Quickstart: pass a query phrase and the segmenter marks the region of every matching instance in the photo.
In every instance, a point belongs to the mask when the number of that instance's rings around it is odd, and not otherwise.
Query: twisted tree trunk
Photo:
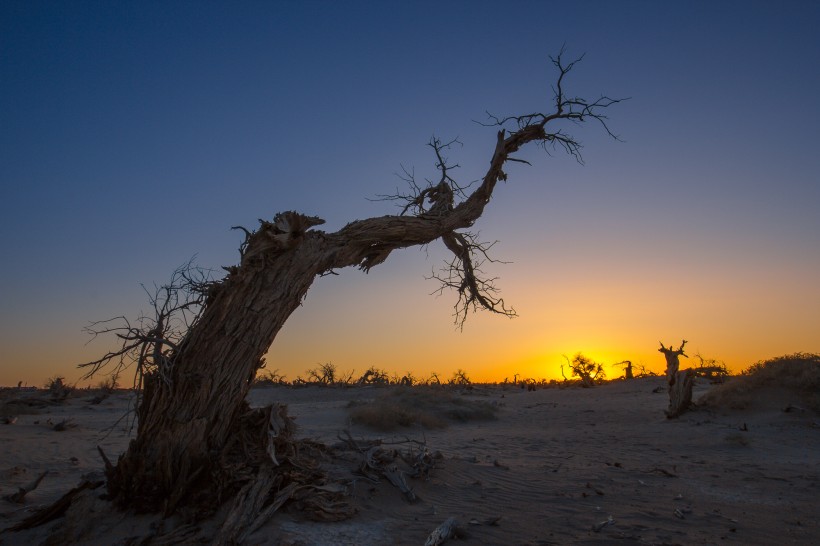
[[[141,510],[173,512],[184,505],[205,513],[214,509],[264,470],[271,483],[258,490],[242,489],[260,499],[274,489],[289,491],[274,467],[283,463],[276,457],[288,439],[278,433],[277,409],[250,410],[244,400],[266,351],[292,312],[299,306],[316,277],[337,268],[356,266],[366,271],[385,261],[393,250],[442,240],[454,256],[447,275],[439,281],[456,289],[458,294],[457,315],[464,319],[468,309],[481,308],[508,315],[513,314],[497,296],[491,280],[483,279],[473,257],[488,251],[466,231],[482,214],[499,180],[506,180],[504,165],[517,150],[530,142],[562,148],[580,160],[580,144],[560,129],[546,131],[546,126],[564,119],[578,123],[591,119],[599,121],[612,137],[600,110],[620,101],[604,97],[592,102],[564,96],[562,79],[575,63],[562,64],[560,56],[552,61],[559,70],[554,112],[491,120],[500,129],[489,167],[479,186],[468,195],[451,177],[441,151],[448,147],[435,139],[430,144],[436,154],[441,180],[421,190],[412,180],[412,195],[392,197],[407,202],[402,215],[381,217],[352,222],[334,234],[310,229],[324,221],[293,212],[279,213],[272,222],[262,221],[258,230],[246,233],[240,265],[230,268],[224,280],[210,285],[199,317],[178,344],[162,338],[163,319],[147,335],[127,325],[124,348],[93,363],[94,369],[132,350],[139,351],[138,363],[144,371],[144,394],[138,411],[139,421],[137,435],[115,465],[107,464],[108,491],[117,504]],[[153,364],[143,362],[153,349]]]
[[[522,144],[545,136],[543,126],[508,136],[501,130],[489,172],[478,189],[456,208],[413,216],[387,216],[357,221],[332,234],[308,229],[324,221],[292,212],[278,214],[273,222],[262,222],[260,229],[249,235],[240,266],[230,268],[227,278],[211,287],[201,315],[169,359],[167,365],[145,377],[145,393],[139,409],[138,435],[130,444],[128,450],[108,472],[109,492],[116,501],[141,511],[162,510],[170,514],[183,502],[207,510],[214,508],[237,488],[246,472],[233,470],[232,459],[247,458],[247,451],[265,454],[266,431],[243,431],[242,417],[250,413],[245,398],[263,357],[286,320],[301,303],[317,275],[354,264],[365,270],[384,261],[393,249],[428,243],[442,237],[448,238],[464,264],[469,261],[468,247],[459,247],[457,229],[468,227],[481,216],[508,156]],[[238,467],[256,466],[269,463],[263,459],[238,463]],[[238,437],[243,445],[235,446]]]

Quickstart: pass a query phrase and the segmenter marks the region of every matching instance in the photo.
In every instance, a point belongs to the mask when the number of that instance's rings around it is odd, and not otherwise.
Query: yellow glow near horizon
[[[640,368],[662,373],[665,364],[657,343],[678,345],[683,337],[689,340],[685,365],[696,365],[695,353],[722,361],[735,373],[760,360],[796,352],[817,352],[817,317],[814,309],[820,308],[819,294],[793,290],[793,286],[808,286],[810,279],[796,278],[794,283],[767,283],[772,274],[753,270],[743,278],[717,271],[642,270],[597,273],[593,263],[573,262],[572,267],[561,268],[535,263],[502,267],[504,296],[521,315],[513,321],[486,313],[471,314],[462,333],[452,327],[452,293],[438,298],[428,296],[433,286],[423,279],[431,264],[412,252],[397,255],[393,265],[389,263],[367,275],[347,270],[338,277],[318,279],[303,305],[293,314],[275,340],[267,359],[269,369],[277,369],[291,380],[322,363],[333,362],[341,372],[361,374],[371,365],[400,376],[410,370],[419,379],[436,372],[445,381],[460,367],[476,382],[497,382],[506,378],[561,379],[561,365],[578,351],[603,365],[608,378],[616,378],[623,372],[612,364],[631,359],[637,373]],[[82,374],[74,365],[99,357],[115,343],[115,339],[100,339],[87,345],[88,338],[79,329],[50,336],[46,345],[35,335],[3,350],[0,385],[16,385],[18,381],[38,386],[57,374],[75,382]],[[120,382],[127,385],[132,379],[127,372]],[[101,377],[80,384],[97,384]]]

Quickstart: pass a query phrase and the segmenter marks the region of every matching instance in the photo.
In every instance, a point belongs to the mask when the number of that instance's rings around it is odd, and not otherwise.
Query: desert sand
[[[245,541],[253,545],[394,544],[421,545],[438,525],[453,516],[467,535],[452,540],[453,544],[775,544],[820,544],[820,416],[809,410],[783,411],[789,400],[761,391],[754,404],[741,410],[696,408],[677,419],[667,420],[663,412],[668,402],[663,377],[649,377],[588,388],[547,388],[529,392],[513,386],[476,386],[458,395],[497,406],[496,419],[453,423],[445,428],[426,430],[411,426],[394,432],[379,432],[350,421],[349,402],[366,402],[394,387],[258,387],[248,395],[251,406],[286,403],[299,428],[298,435],[333,446],[323,462],[334,479],[343,484],[357,513],[347,521],[317,524],[285,506]],[[99,445],[112,461],[127,447],[132,423],[126,413],[134,395],[120,390],[97,405],[79,391],[64,402],[45,406],[32,414],[21,413],[13,424],[0,424],[0,497],[11,495],[46,471],[43,481],[18,504],[0,499],[0,529],[6,529],[59,498],[90,473],[102,474],[103,463],[96,449]],[[418,500],[410,502],[386,479],[374,484],[357,474],[357,453],[340,449],[339,434],[346,429],[356,441],[381,439],[400,451],[424,444],[437,458],[429,479],[408,480]],[[88,544],[133,544],[138,518],[99,513],[87,513]],[[2,544],[42,544],[63,523],[62,518],[32,530],[0,533]],[[7,388],[3,396],[47,398],[44,392],[15,392]],[[695,400],[713,386],[700,379],[695,388]],[[64,430],[53,429],[62,421]]]

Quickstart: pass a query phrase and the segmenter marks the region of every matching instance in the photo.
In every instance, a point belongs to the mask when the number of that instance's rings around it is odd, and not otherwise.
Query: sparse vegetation
[[[498,407],[485,401],[467,399],[450,390],[420,386],[412,388],[400,387],[389,390],[372,401],[364,403],[356,403],[349,405],[352,422],[382,431],[391,431],[404,427],[418,426],[430,429],[447,427],[450,422],[463,422],[479,420],[490,420],[495,418]]]
[[[273,370],[268,370],[260,371],[256,376],[254,380],[254,386],[262,386],[285,385],[289,384],[286,380],[285,376],[279,373],[278,369]]]
[[[713,383],[723,383],[729,376],[729,372],[727,366],[723,361],[719,361],[715,359],[706,359],[698,353],[694,356],[700,361],[697,367],[693,369],[696,377],[704,378],[709,380]]]
[[[755,363],[740,374],[713,388],[699,400],[700,404],[715,407],[723,407],[735,409],[744,409],[765,398],[760,395],[764,391],[773,392],[773,401],[790,403],[796,401],[808,409],[820,413],[820,355],[811,353],[795,353]]]

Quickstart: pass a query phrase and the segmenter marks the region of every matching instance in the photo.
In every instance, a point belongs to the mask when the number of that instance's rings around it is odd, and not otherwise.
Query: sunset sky
[[[42,385],[50,375],[78,380],[77,364],[97,357],[113,346],[115,339],[91,339],[82,330],[89,322],[148,309],[141,284],[164,283],[188,259],[214,270],[237,263],[241,235],[230,226],[254,227],[280,211],[295,210],[322,217],[331,232],[352,220],[399,212],[393,204],[367,199],[405,187],[396,174],[403,164],[421,176],[435,177],[433,158],[425,143],[434,135],[464,143],[449,154],[461,182],[480,178],[489,163],[496,131],[479,125],[488,112],[502,116],[550,109],[555,72],[547,59],[566,43],[567,58],[587,54],[565,82],[572,95],[631,97],[608,112],[618,143],[593,124],[570,128],[583,143],[585,164],[532,147],[521,153],[533,166],[513,165],[477,227],[500,261],[490,271],[520,316],[512,320],[483,313],[470,316],[462,332],[453,326],[451,293],[433,296],[436,285],[424,279],[447,257],[440,243],[398,252],[368,274],[349,269],[318,280],[271,347],[267,365],[292,379],[325,361],[361,374],[369,365],[422,377],[464,368],[474,380],[501,380],[514,375],[559,378],[562,359],[579,351],[607,365],[627,359],[659,372],[664,366],[657,342],[677,345],[687,338],[687,354],[723,360],[735,371],[761,359],[799,351],[820,352],[820,8],[817,2],[484,2],[480,1],[286,2],[49,2],[5,0],[0,8],[0,385]]]

